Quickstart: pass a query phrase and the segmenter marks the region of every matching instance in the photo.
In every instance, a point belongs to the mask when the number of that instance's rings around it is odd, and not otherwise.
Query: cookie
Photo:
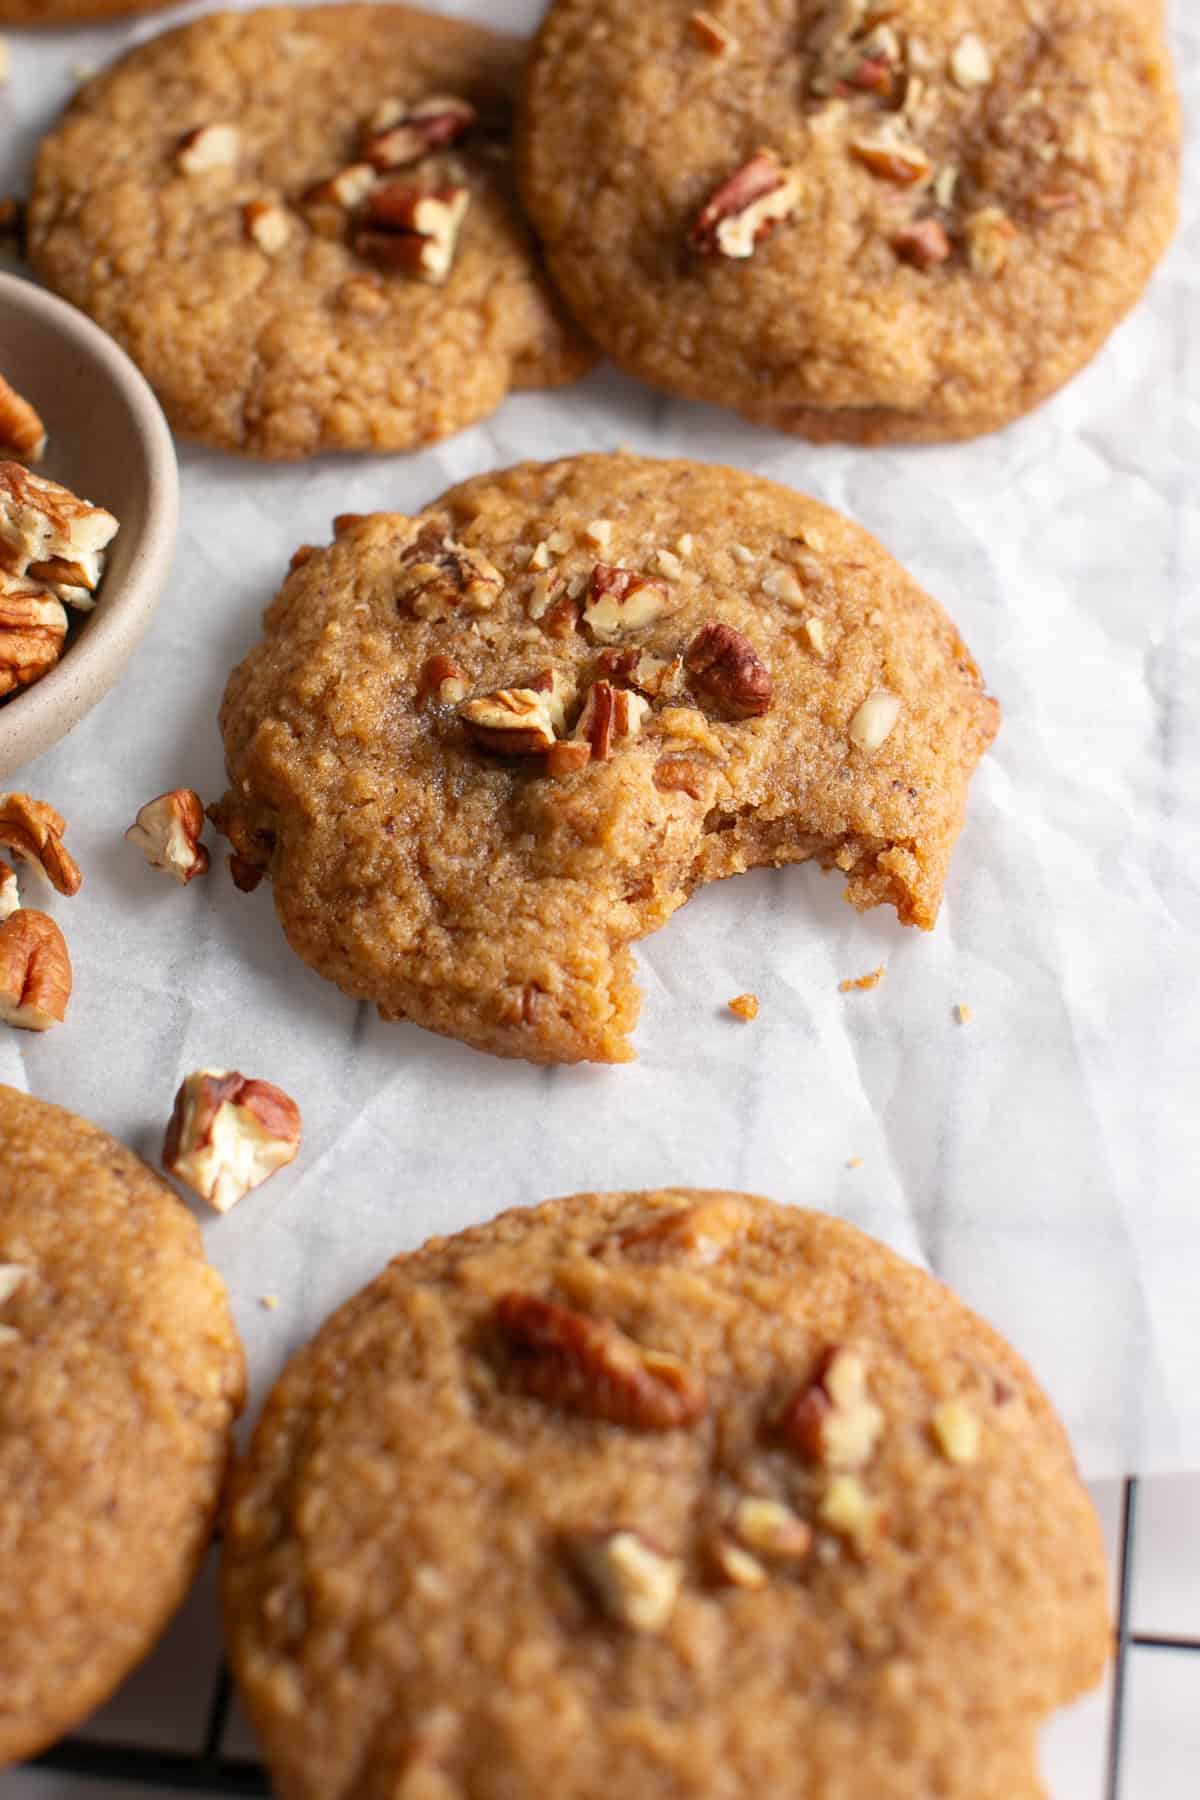
[[[554,275],[580,322],[625,369],[670,392],[735,407],[751,419],[814,439],[877,443],[967,438],[1003,425],[1042,402],[1094,356],[1143,289],[1176,224],[1180,124],[1159,5],[1130,0],[1004,0],[980,8],[939,0],[880,6],[865,0],[717,0],[705,11],[672,0],[555,0],[531,55],[518,151],[519,182]]]
[[[107,1697],[151,1646],[184,1595],[207,1546],[228,1460],[231,1422],[243,1402],[243,1359],[220,1278],[205,1262],[197,1225],[161,1179],[103,1131],[64,1111],[0,1085],[0,1767],[33,1754],[67,1731]]]
[[[172,0],[0,0],[0,24],[39,25],[50,26],[88,21],[102,21],[135,12],[146,12],[170,4]]]
[[[234,875],[244,886],[268,872],[282,925],[299,956],[351,995],[485,1050],[538,1062],[626,1060],[638,1003],[629,944],[660,926],[699,885],[753,867],[814,859],[845,872],[854,905],[892,904],[905,922],[933,926],[972,770],[997,729],[998,709],[947,616],[867,533],[811,499],[734,469],[617,455],[526,465],[463,483],[417,516],[344,517],[330,549],[305,549],[266,618],[265,637],[230,678],[221,715],[231,786],[215,817],[235,845]]]
[[[551,386],[577,377],[593,358],[548,287],[513,192],[509,139],[512,98],[525,47],[519,40],[401,6],[345,6],[214,14],[150,40],[86,86],[40,150],[29,216],[29,256],[43,278],[115,336],[150,378],[176,430],[214,446],[270,458],[298,458],[329,450],[400,450],[435,441],[491,413],[511,387]]]
[[[682,1191],[582,1195],[514,1213],[401,1258],[335,1314],[281,1376],[236,1481],[222,1578],[232,1665],[282,1800],[551,1794],[565,1800],[836,1796],[852,1800],[1041,1800],[1034,1737],[1044,1716],[1098,1681],[1110,1649],[1100,1526],[1049,1402],[1013,1349],[937,1282],[846,1223],[746,1195]]]

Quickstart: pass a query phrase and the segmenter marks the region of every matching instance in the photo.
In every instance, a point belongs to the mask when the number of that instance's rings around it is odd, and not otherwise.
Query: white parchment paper
[[[650,392],[605,367],[574,391],[512,398],[493,419],[426,454],[272,467],[184,449],[183,520],[173,577],[149,637],[113,694],[18,783],[62,809],[87,883],[77,900],[48,902],[68,933],[77,979],[68,1024],[45,1037],[0,1036],[0,1079],[84,1112],[154,1159],[178,1078],[204,1063],[236,1067],[281,1083],[301,1101],[307,1136],[301,1160],[224,1219],[205,1218],[207,1247],[229,1282],[251,1359],[256,1397],[323,1316],[399,1250],[517,1204],[580,1188],[685,1183],[740,1186],[843,1215],[935,1269],[1028,1354],[1063,1410],[1087,1475],[1200,1467],[1200,607],[1200,154],[1192,131],[1185,228],[1146,300],[1092,368],[1033,419],[976,444],[923,450],[819,449]],[[385,1026],[300,965],[276,928],[268,887],[239,896],[222,870],[183,891],[148,870],[121,837],[140,802],[174,784],[223,791],[216,713],[227,669],[248,646],[296,544],[326,541],[335,512],[419,508],[450,482],[498,464],[616,446],[728,461],[804,488],[866,523],[952,612],[1005,708],[1005,728],[977,776],[937,933],[906,932],[889,913],[859,919],[815,869],[756,874],[704,892],[640,950],[644,1005],[636,1066],[548,1071],[488,1059],[410,1026]],[[36,141],[86,70],[199,6],[107,29],[9,34],[14,76],[0,99],[0,193],[23,185]],[[1200,8],[1177,0],[1173,29],[1186,100],[1200,114]],[[440,10],[519,29],[536,21],[537,0],[461,0]],[[756,1024],[733,1021],[724,1001],[747,988],[762,997]],[[887,962],[878,990],[842,996],[837,984]]]

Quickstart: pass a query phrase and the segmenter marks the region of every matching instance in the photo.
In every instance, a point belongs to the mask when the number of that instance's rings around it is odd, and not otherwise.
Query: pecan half
[[[785,166],[774,152],[763,149],[717,187],[699,213],[689,233],[688,243],[698,253],[740,259],[751,257],[759,243],[798,210],[803,190],[799,170]]]
[[[671,611],[670,592],[663,581],[599,561],[593,568],[588,589],[589,598],[583,612],[583,622],[597,641],[604,643],[625,633],[644,628]]]
[[[302,1136],[299,1108],[287,1094],[271,1083],[246,1078],[236,1071],[202,1070],[187,1076],[178,1091],[163,1146],[163,1166],[219,1211],[224,1212],[297,1156]]]
[[[765,714],[773,702],[773,684],[771,675],[746,636],[725,622],[713,620],[704,625],[686,649],[684,665],[694,687],[737,717],[747,718]]]
[[[496,1304],[495,1321],[512,1354],[515,1374],[525,1390],[541,1399],[592,1418],[641,1431],[664,1432],[695,1424],[707,1411],[707,1395],[702,1381],[673,1357],[644,1349],[613,1323],[533,1295],[510,1292]]]
[[[22,793],[0,793],[0,844],[7,845],[15,854],[35,867],[59,893],[70,896],[77,893],[82,884],[81,872],[61,842],[66,822],[53,808]]]
[[[199,842],[205,820],[203,802],[194,790],[171,790],[145,804],[137,813],[135,823],[125,832],[125,839],[143,852],[151,867],[169,874],[182,886],[208,871],[210,864],[209,851]]]
[[[45,451],[47,436],[44,424],[33,406],[18,393],[0,373],[0,454],[15,457],[23,461],[39,461]]]
[[[565,706],[568,693],[567,684],[558,672],[546,670],[525,688],[501,689],[465,702],[459,708],[459,714],[476,746],[503,755],[543,755],[551,749],[565,725]]]
[[[477,121],[477,111],[468,101],[452,96],[432,96],[415,104],[397,100],[384,102],[371,118],[361,146],[361,154],[364,160],[380,171],[388,171],[413,164],[434,151],[446,148],[462,139]]]
[[[13,1027],[42,1032],[64,1020],[72,988],[72,970],[65,940],[56,922],[39,911],[19,908],[0,924],[0,1020]]]
[[[31,686],[56,665],[60,657],[68,626],[67,615],[60,601],[41,584],[0,570],[0,695]]]
[[[472,198],[468,187],[450,185],[431,192],[403,182],[391,182],[372,190],[366,200],[365,224],[355,233],[354,246],[359,255],[438,286],[445,282],[452,269],[460,232]]]

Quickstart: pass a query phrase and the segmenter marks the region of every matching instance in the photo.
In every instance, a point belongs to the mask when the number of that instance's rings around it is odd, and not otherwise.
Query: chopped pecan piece
[[[699,9],[689,15],[688,24],[691,35],[696,44],[713,56],[718,57],[736,53],[738,46],[737,39],[709,12]]]
[[[398,603],[405,603],[415,617],[428,621],[444,620],[461,608],[470,613],[479,613],[492,609],[504,588],[502,572],[479,551],[464,545],[447,536],[434,548],[419,539],[403,557],[401,580],[396,597]]]
[[[36,867],[59,893],[69,896],[76,894],[82,884],[82,877],[76,864],[61,842],[66,822],[53,808],[22,793],[0,793],[0,843],[8,846],[16,855]]]
[[[243,206],[243,221],[247,236],[267,255],[276,256],[285,249],[291,235],[291,219],[286,209],[277,202],[254,200]]]
[[[697,1267],[711,1266],[720,1261],[747,1232],[750,1220],[745,1207],[734,1199],[720,1198],[700,1202],[684,1209],[659,1212],[620,1231],[596,1246],[597,1252],[611,1248],[631,1260],[642,1262],[685,1261]]]
[[[654,699],[672,692],[677,684],[682,667],[682,657],[660,658],[630,646],[622,649],[608,648],[601,653],[597,667],[602,678],[623,686],[631,687]]]
[[[67,615],[60,601],[41,584],[0,571],[0,696],[32,685],[56,665],[60,657],[68,626]]]
[[[732,1515],[732,1524],[735,1535],[744,1546],[767,1560],[791,1561],[805,1559],[812,1548],[813,1536],[810,1526],[789,1507],[771,1499],[749,1496],[738,1500]]]
[[[16,462],[0,462],[0,569],[17,576],[29,575],[57,593],[57,597],[83,609],[90,608],[103,572],[105,550],[118,530],[118,521],[109,513],[82,500],[65,487],[37,475]]]
[[[861,1355],[837,1346],[825,1353],[818,1365],[813,1381],[795,1397],[780,1423],[783,1436],[812,1459],[831,1469],[849,1470],[860,1468],[870,1461],[884,1426],[884,1416],[866,1392],[866,1366]]]
[[[949,66],[952,79],[957,86],[965,91],[986,86],[992,81],[994,71],[991,55],[985,43],[976,33],[970,32],[963,36],[953,47],[950,53]]]
[[[926,218],[903,226],[891,239],[892,247],[900,259],[921,270],[931,269],[947,261],[952,253],[951,240],[939,220]]]
[[[331,176],[309,188],[304,195],[304,201],[310,205],[329,204],[348,211],[360,207],[379,182],[376,170],[368,163],[358,162],[344,167]]]
[[[176,152],[176,164],[181,173],[194,175],[222,168],[232,168],[239,160],[241,144],[240,134],[237,126],[226,123],[215,123],[192,129],[181,139]]]
[[[452,659],[440,653],[434,655],[427,660],[421,671],[418,687],[420,697],[433,700],[440,705],[456,705],[464,699],[467,691],[467,673]]]
[[[39,911],[21,908],[11,913],[0,926],[0,1021],[21,1029],[44,1031],[64,1020],[72,988],[72,970],[65,940],[56,922]]]
[[[625,633],[641,629],[668,613],[671,605],[669,591],[663,581],[599,561],[593,569],[589,585],[589,597],[583,612],[583,622],[599,642],[606,642]]]
[[[468,187],[450,185],[431,192],[403,182],[392,182],[374,189],[367,197],[365,223],[355,234],[355,249],[362,256],[436,285],[444,284],[453,266],[459,235],[472,198]]]
[[[664,756],[655,764],[654,785],[662,792],[683,792],[696,801],[704,796],[706,771],[704,765],[692,759],[674,756]]]
[[[649,704],[641,695],[626,688],[617,687],[605,680],[597,680],[588,692],[583,711],[572,734],[573,739],[589,744],[592,759],[603,762],[611,757],[614,744],[638,736],[645,715],[650,711]]]
[[[453,96],[433,96],[414,104],[398,100],[383,103],[372,117],[360,149],[364,160],[380,171],[388,171],[413,164],[434,151],[446,148],[463,138],[477,121],[476,109],[467,101]]]
[[[482,749],[505,755],[543,755],[553,747],[565,725],[565,706],[568,695],[568,685],[557,671],[545,671],[526,687],[496,690],[463,703],[458,712],[475,744]]]
[[[934,1412],[931,1419],[931,1427],[935,1438],[944,1456],[952,1463],[962,1465],[973,1463],[978,1459],[981,1440],[981,1429],[979,1417],[964,1400],[954,1399],[941,1404]]]
[[[850,152],[874,175],[902,186],[912,186],[928,181],[933,173],[933,167],[927,155],[920,148],[897,137],[880,134],[875,136],[860,136],[850,139]]]
[[[186,1077],[177,1093],[163,1148],[163,1166],[220,1212],[226,1212],[245,1195],[298,1156],[301,1138],[301,1117],[295,1102],[274,1084],[246,1078],[236,1071],[200,1070]]]
[[[45,450],[47,438],[45,427],[35,408],[16,391],[0,373],[0,455],[15,457],[23,461],[39,462]]]
[[[643,1348],[610,1321],[596,1318],[558,1303],[524,1293],[509,1293],[496,1304],[495,1321],[512,1354],[515,1373],[526,1391],[549,1403],[634,1430],[666,1432],[696,1423],[708,1411],[704,1383],[675,1358]]]
[[[711,1561],[716,1574],[725,1584],[751,1590],[758,1590],[767,1586],[770,1578],[765,1566],[742,1547],[723,1535],[718,1535],[710,1545]]]
[[[765,714],[773,702],[773,683],[770,674],[747,637],[726,622],[713,620],[704,625],[686,649],[684,664],[693,686],[737,717],[748,718]]]
[[[868,1494],[853,1474],[836,1475],[828,1485],[818,1511],[818,1518],[827,1528],[846,1538],[859,1554],[865,1554],[879,1535],[884,1523],[884,1510],[880,1502]]]
[[[648,1634],[663,1631],[675,1607],[684,1569],[680,1560],[663,1555],[634,1530],[619,1530],[588,1535],[575,1540],[572,1546],[574,1559],[588,1587],[608,1617],[631,1631]]]
[[[1017,236],[1017,227],[1000,207],[988,206],[969,214],[965,221],[965,228],[968,262],[974,273],[990,278],[1000,275],[1008,262],[1013,243]]]
[[[200,841],[205,819],[203,803],[194,790],[172,790],[157,797],[139,809],[134,825],[125,832],[125,840],[142,850],[152,868],[168,873],[182,886],[208,871],[210,864],[209,852]]]
[[[879,689],[873,691],[860,705],[851,719],[848,730],[851,742],[864,751],[872,752],[880,747],[890,735],[900,717],[902,703],[899,697],[887,690]]]
[[[693,249],[702,254],[742,259],[752,256],[758,243],[798,210],[803,190],[800,171],[783,165],[773,151],[762,150],[716,188],[695,220],[687,239]]]

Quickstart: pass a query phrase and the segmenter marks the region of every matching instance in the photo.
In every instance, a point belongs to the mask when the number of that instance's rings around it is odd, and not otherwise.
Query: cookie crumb
[[[960,1025],[964,1025],[970,1022],[973,1016],[972,1009],[967,1003],[960,1002],[956,1004],[954,1011],[956,1020]]]
[[[265,1310],[274,1311],[278,1309],[280,1305],[280,1295],[273,1293],[270,1293],[260,1296],[260,1304]]]
[[[847,1160],[846,1165],[847,1169],[854,1170],[862,1167],[865,1160],[861,1157],[855,1157]]]
[[[746,1021],[751,1021],[757,1017],[760,1003],[757,995],[750,993],[743,993],[729,1000],[728,1005],[729,1010],[738,1017]]]
[[[845,978],[839,984],[839,991],[843,993],[854,991],[865,991],[873,989],[881,983],[886,973],[886,964],[881,964],[874,970],[867,974],[857,978]]]

